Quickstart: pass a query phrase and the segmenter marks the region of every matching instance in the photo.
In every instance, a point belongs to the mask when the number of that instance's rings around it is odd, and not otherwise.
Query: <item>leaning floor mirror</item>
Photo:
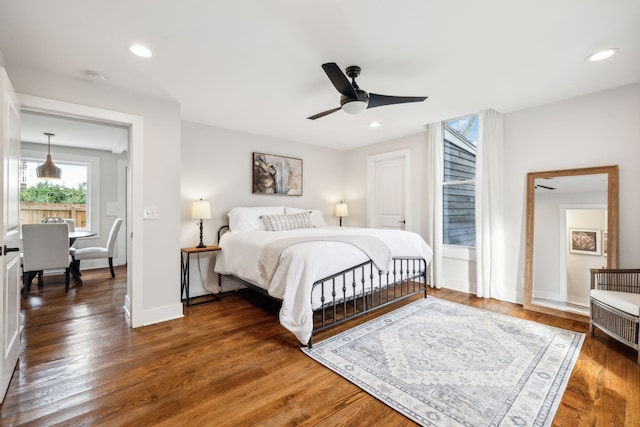
[[[530,310],[581,321],[588,321],[589,311],[590,268],[617,268],[618,257],[617,248],[618,226],[618,166],[603,166],[586,168],[527,173],[526,226],[524,286],[524,308]]]

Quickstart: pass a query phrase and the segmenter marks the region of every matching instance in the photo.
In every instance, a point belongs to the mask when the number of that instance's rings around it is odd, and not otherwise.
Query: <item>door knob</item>
[[[402,221],[397,221],[402,224],[406,224],[406,220],[400,220]]]

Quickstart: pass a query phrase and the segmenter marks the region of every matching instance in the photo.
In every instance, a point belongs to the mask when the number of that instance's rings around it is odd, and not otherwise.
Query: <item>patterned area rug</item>
[[[583,334],[552,327],[434,298],[429,297],[415,302],[302,350],[308,355],[414,421],[424,426],[546,426],[551,424],[584,340]]]

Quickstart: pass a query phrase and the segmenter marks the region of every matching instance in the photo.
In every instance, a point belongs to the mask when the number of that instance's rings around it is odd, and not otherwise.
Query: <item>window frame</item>
[[[445,227],[445,213],[444,192],[446,187],[452,187],[462,185],[473,185],[475,190],[477,166],[477,145],[475,146],[474,173],[473,179],[468,179],[445,181],[445,156],[443,156],[442,186],[441,190],[443,203],[442,208],[442,223],[443,231],[442,235],[443,257],[474,261],[475,259],[475,252],[476,246],[444,243],[445,235],[444,231]],[[455,140],[447,140],[447,133],[451,132],[446,128],[446,124],[457,120],[475,116],[479,122],[479,114],[471,114],[442,121],[442,137],[443,151],[445,146],[445,140],[463,149],[467,148]],[[474,230],[477,224],[475,218],[476,205],[474,200]]]
[[[55,158],[54,162],[58,164],[65,164],[86,165],[88,169],[87,174],[87,219],[85,227],[77,227],[77,231],[90,230],[100,230],[100,221],[101,215],[100,202],[101,198],[100,193],[100,158],[95,156],[90,156],[60,152],[55,154]],[[25,161],[43,162],[43,152],[34,150],[21,150],[20,157],[20,162]]]

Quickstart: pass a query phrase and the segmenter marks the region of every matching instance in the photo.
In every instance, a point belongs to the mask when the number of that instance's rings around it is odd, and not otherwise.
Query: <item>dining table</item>
[[[78,238],[79,239],[86,238],[96,236],[98,232],[87,230],[83,230],[85,231],[70,231],[69,234],[69,242],[70,246],[72,246]]]
[[[70,247],[74,244],[77,239],[81,239],[96,236],[98,232],[87,230],[82,230],[78,231],[69,231],[69,245]],[[77,284],[82,284],[81,275],[79,267],[79,263],[74,260],[70,264],[69,272],[70,272]]]

